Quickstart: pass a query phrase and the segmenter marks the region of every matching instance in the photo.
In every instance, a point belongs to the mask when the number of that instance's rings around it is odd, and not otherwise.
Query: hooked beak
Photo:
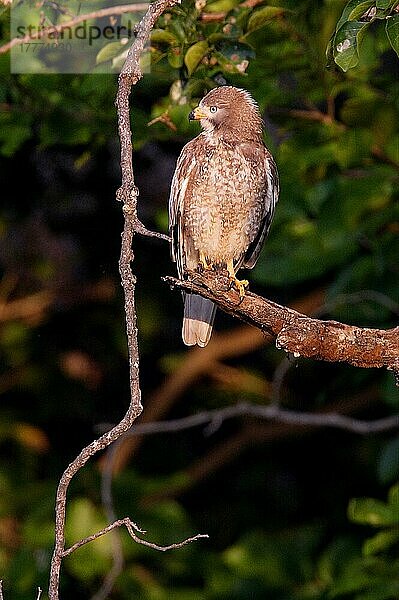
[[[189,113],[188,118],[190,121],[195,120],[199,120],[203,119],[208,118],[208,116],[202,108],[198,106],[198,107],[195,108]]]

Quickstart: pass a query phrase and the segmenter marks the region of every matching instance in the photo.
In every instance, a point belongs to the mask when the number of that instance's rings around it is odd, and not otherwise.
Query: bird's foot
[[[233,286],[238,290],[241,302],[244,297],[246,288],[249,286],[249,282],[246,280],[240,280],[236,278],[236,276],[233,261],[229,260],[226,265],[232,287]]]
[[[199,260],[197,268],[198,273],[202,273],[207,270],[211,270],[213,267],[212,263],[208,263],[208,262],[205,255],[201,252],[200,252],[199,256]]]
[[[248,280],[239,280],[235,277],[231,277],[230,280],[231,280],[231,284],[238,290],[240,298],[240,300],[243,300],[247,288],[248,288],[249,284]]]

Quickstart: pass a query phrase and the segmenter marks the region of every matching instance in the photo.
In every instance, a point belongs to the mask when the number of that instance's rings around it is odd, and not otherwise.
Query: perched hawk
[[[227,269],[233,283],[243,297],[248,281],[238,281],[236,274],[241,267],[254,268],[271,223],[279,191],[278,172],[272,156],[265,146],[262,139],[263,123],[258,106],[247,91],[229,86],[221,86],[210,91],[189,115],[189,120],[199,120],[203,131],[195,138],[185,145],[178,160],[172,183],[169,204],[169,220],[172,243],[172,259],[176,262],[179,277],[183,278],[187,270],[218,268]],[[205,346],[210,340],[216,307],[212,302],[197,295],[188,293],[184,297],[184,314],[182,336],[185,344]]]

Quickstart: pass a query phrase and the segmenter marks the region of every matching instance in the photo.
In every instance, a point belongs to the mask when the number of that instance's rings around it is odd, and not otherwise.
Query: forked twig
[[[138,527],[128,516],[123,519],[118,520],[99,531],[77,542],[68,549],[64,550],[63,555],[65,557],[86,544],[91,542],[108,533],[118,527],[125,526],[129,534],[135,542],[159,551],[166,551],[180,548],[200,538],[208,538],[209,536],[205,534],[198,534],[182,541],[165,546],[163,546],[144,540],[136,535],[135,531],[144,534],[145,532]]]

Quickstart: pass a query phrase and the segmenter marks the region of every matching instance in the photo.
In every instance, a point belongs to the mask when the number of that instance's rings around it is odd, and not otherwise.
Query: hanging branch
[[[231,289],[229,279],[222,273],[207,271],[202,274],[189,273],[189,279],[182,281],[168,276],[163,279],[172,286],[185,291],[193,292],[213,301],[223,310],[275,337],[277,347],[292,355],[333,362],[346,362],[354,366],[368,368],[386,368],[393,371],[399,382],[399,327],[388,330],[383,330],[357,327],[333,321],[326,321],[309,317],[298,312],[251,293],[247,292],[241,302],[237,290]]]
[[[107,447],[129,429],[142,410],[139,382],[139,362],[135,302],[135,285],[136,279],[131,270],[131,263],[133,259],[132,242],[135,233],[159,237],[166,237],[148,231],[139,221],[137,215],[137,206],[138,190],[135,185],[132,162],[132,150],[129,100],[131,89],[142,77],[139,61],[154,24],[162,13],[168,8],[178,3],[179,0],[158,0],[151,5],[137,27],[137,36],[129,51],[126,61],[119,76],[116,103],[118,118],[118,130],[121,147],[121,159],[122,184],[116,193],[117,200],[122,202],[124,219],[119,266],[120,275],[125,297],[125,312],[129,360],[130,394],[130,404],[124,417],[116,426],[84,448],[63,473],[58,486],[56,500],[55,546],[51,562],[49,589],[49,600],[59,600],[60,571],[63,558],[79,547],[122,525],[126,526],[133,539],[138,543],[160,550],[167,550],[180,547],[185,544],[205,536],[199,535],[166,547],[161,547],[141,539],[134,532],[134,523],[128,518],[116,521],[100,532],[78,542],[65,550],[65,524],[67,491],[73,477],[93,455]]]

